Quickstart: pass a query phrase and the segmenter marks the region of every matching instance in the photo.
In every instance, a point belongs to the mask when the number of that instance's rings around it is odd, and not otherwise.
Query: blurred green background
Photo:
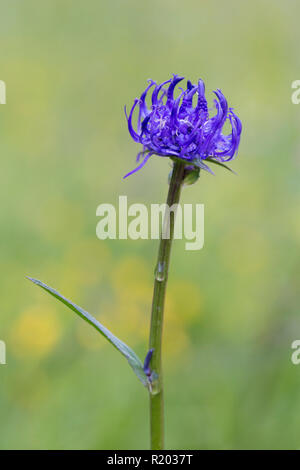
[[[185,251],[183,240],[174,243],[166,310],[164,357],[166,400],[166,446],[173,449],[256,448],[300,448],[300,368],[291,363],[291,342],[300,337],[299,295],[300,251],[299,137],[300,107],[291,103],[291,82],[300,78],[299,27],[300,4],[295,1],[198,1],[54,0],[0,1],[1,79],[7,83],[7,104],[0,106],[1,194],[1,313],[0,338],[7,343],[7,365],[0,366],[0,448],[132,449],[148,447],[148,396],[124,360],[97,332],[52,298],[25,280],[25,275],[38,277],[88,310],[144,357],[146,351],[157,240],[100,241],[96,237],[96,207],[103,202],[117,203],[119,195],[127,195],[129,204],[137,202],[147,204],[165,201],[170,161],[153,156],[143,170],[124,181],[121,177],[133,168],[138,147],[129,137],[123,111],[144,88],[148,77],[162,82],[175,72],[196,81],[200,76],[205,82],[209,99],[219,86],[242,120],[244,127],[239,155],[232,165],[238,177],[216,167],[216,176],[202,174],[199,183],[183,190],[182,203],[205,203],[205,247],[200,252]]]

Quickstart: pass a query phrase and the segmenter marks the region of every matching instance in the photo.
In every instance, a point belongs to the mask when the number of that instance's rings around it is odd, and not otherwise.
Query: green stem
[[[153,355],[151,359],[151,367],[154,377],[150,393],[150,412],[151,434],[151,450],[160,450],[164,448],[164,410],[163,387],[162,361],[161,357],[163,324],[164,303],[167,283],[170,257],[171,248],[174,234],[175,215],[173,211],[166,211],[163,224],[163,233],[167,235],[165,238],[161,235],[157,264],[155,272],[155,277],[152,307],[149,349],[153,349]],[[167,210],[174,204],[178,204],[184,175],[185,164],[177,160],[174,164],[167,200]]]

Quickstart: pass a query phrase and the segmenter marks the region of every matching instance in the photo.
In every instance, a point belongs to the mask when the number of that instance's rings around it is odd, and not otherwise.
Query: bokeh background
[[[141,2],[136,0],[51,0],[0,1],[1,79],[7,83],[7,104],[0,106],[1,196],[1,307],[0,338],[7,343],[7,365],[0,366],[0,447],[31,449],[139,449],[148,447],[148,396],[122,357],[94,330],[52,298],[26,280],[25,275],[36,276],[91,312],[105,325],[144,356],[146,352],[157,240],[100,241],[96,237],[96,207],[103,202],[117,204],[119,195],[127,195],[129,203],[160,203],[165,200],[170,162],[154,156],[143,170],[124,181],[121,177],[134,167],[138,146],[129,139],[123,111],[144,88],[147,78],[163,81],[175,72],[196,81],[200,76],[207,84],[207,94],[212,100],[212,90],[220,87],[242,120],[244,127],[239,155],[232,165],[238,176],[215,167],[216,175],[202,174],[199,183],[184,190],[182,203],[205,203],[205,247],[199,252],[184,251],[184,240],[174,243],[166,310],[164,357],[166,400],[166,447],[183,449],[300,448],[300,368],[291,363],[291,342],[300,337],[299,292],[300,259],[299,180],[300,165],[299,142],[300,107],[291,103],[291,81],[300,79],[299,26],[300,5],[297,1],[255,0],[251,2],[203,0]]]

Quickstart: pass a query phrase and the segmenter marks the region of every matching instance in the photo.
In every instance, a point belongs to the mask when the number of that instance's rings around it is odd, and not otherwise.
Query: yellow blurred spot
[[[117,266],[113,270],[111,274],[112,284],[119,290],[127,291],[131,289],[135,291],[136,295],[140,295],[140,289],[142,289],[142,294],[144,294],[145,285],[149,285],[150,280],[153,273],[154,268],[150,267],[142,258],[135,256],[130,257],[125,257],[118,262]],[[154,274],[152,277],[154,278]]]
[[[187,350],[189,346],[189,339],[187,334],[183,328],[177,328],[167,323],[164,330],[164,334],[163,349],[165,360],[170,362],[174,364],[174,359],[184,354]]]
[[[154,276],[154,268],[146,263],[143,258],[136,256],[122,258],[111,270],[110,277],[113,290],[112,298],[101,303],[98,317],[99,321],[121,339],[133,346],[142,341],[146,344],[148,340],[151,312]],[[164,333],[164,345],[167,357],[172,358],[177,357],[188,348],[189,344],[186,327],[198,318],[202,311],[202,297],[197,284],[183,280],[176,280],[169,283],[165,312]],[[97,348],[101,346],[101,337],[97,342],[97,337],[86,331],[79,331],[79,341],[88,348]],[[102,344],[106,344],[104,338]]]
[[[77,322],[76,333],[79,344],[89,350],[97,350],[105,346],[108,341],[98,332],[90,325],[83,321],[79,321],[81,322]],[[100,323],[102,321],[99,319]]]
[[[150,317],[151,299],[148,306],[141,304],[132,299],[123,303],[120,298],[117,298],[115,302],[103,306],[103,313],[98,316],[98,320],[118,337],[126,342],[129,342],[131,346],[140,342],[141,341],[147,341],[148,337],[148,329],[150,325]]]
[[[38,217],[32,218],[33,228],[39,232],[43,239],[56,243],[57,243],[59,239],[59,243],[68,242],[76,236],[78,238],[84,231],[86,220],[86,216],[82,207],[61,197],[57,194],[54,194],[51,200],[47,201],[43,207],[43,211],[38,212]],[[27,216],[28,218],[30,215],[30,209],[25,207]]]
[[[18,370],[18,373],[14,375],[10,383],[9,391],[10,397],[16,404],[30,411],[35,410],[45,403],[51,390],[48,377],[40,367],[29,371],[26,367],[22,370]]]
[[[11,333],[11,343],[14,354],[19,357],[29,356],[30,357],[42,357],[48,354],[53,349],[61,334],[61,326],[56,315],[55,311],[48,307],[37,305],[24,311],[16,321]]]
[[[134,344],[143,340],[147,340],[150,322],[152,291],[152,278],[154,279],[152,267],[147,264],[144,259],[136,256],[122,258],[112,270],[110,275],[112,286],[114,290],[114,297],[113,302],[109,305],[102,305],[100,322],[102,322],[109,328],[118,335]]]
[[[190,343],[186,329],[189,324],[193,324],[202,313],[202,297],[198,285],[184,280],[177,280],[170,283],[167,290],[167,295],[165,308],[164,331],[164,348],[166,360],[170,359],[172,361],[176,358],[187,352]]]
[[[87,239],[73,244],[72,244],[64,257],[61,268],[59,284],[62,291],[68,292],[68,296],[71,297],[78,298],[78,293],[87,286],[95,285],[99,285],[106,280],[106,274],[110,267],[110,262],[111,254],[107,245],[104,241],[100,241],[96,239]]]
[[[147,343],[150,323],[154,276],[154,268],[146,263],[142,258],[134,256],[121,259],[111,273],[111,280],[115,293],[114,301],[109,305],[102,305],[103,312],[99,318],[100,321],[122,339],[133,345],[138,342],[143,341]],[[164,345],[167,356],[173,358],[179,355],[188,348],[189,343],[186,331],[187,324],[193,323],[202,312],[202,297],[198,286],[191,282],[178,280],[170,282],[167,291],[167,297],[165,309],[164,332]]]
[[[179,280],[170,282],[167,290],[166,313],[166,317],[171,320],[175,318],[178,318],[184,322],[188,321],[191,322],[201,314],[202,310],[202,297],[200,291],[199,286],[190,282],[183,280]]]
[[[257,230],[246,227],[244,228],[239,228],[232,232],[222,239],[222,245],[219,246],[221,250],[220,254],[226,267],[232,271],[242,275],[257,273],[266,267],[269,263],[270,251],[268,240],[264,235]]]

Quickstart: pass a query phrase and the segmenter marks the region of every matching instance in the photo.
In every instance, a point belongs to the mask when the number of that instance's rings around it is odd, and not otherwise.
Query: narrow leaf
[[[90,314],[63,296],[58,292],[54,289],[48,286],[42,282],[34,278],[26,277],[31,281],[46,291],[54,297],[63,303],[96,329],[99,332],[124,356],[125,356],[129,364],[143,385],[147,386],[147,378],[145,373],[143,369],[143,364],[139,358],[131,348],[115,336],[106,328],[99,322]]]
[[[211,158],[206,158],[206,161],[208,161],[212,163],[222,167],[233,173],[233,174],[237,175],[237,173],[228,166],[225,164],[217,160],[215,160]]]
[[[204,163],[201,159],[196,159],[192,161],[193,164],[199,168],[204,170],[208,172],[213,175],[214,175],[213,171],[211,170],[209,166]]]

